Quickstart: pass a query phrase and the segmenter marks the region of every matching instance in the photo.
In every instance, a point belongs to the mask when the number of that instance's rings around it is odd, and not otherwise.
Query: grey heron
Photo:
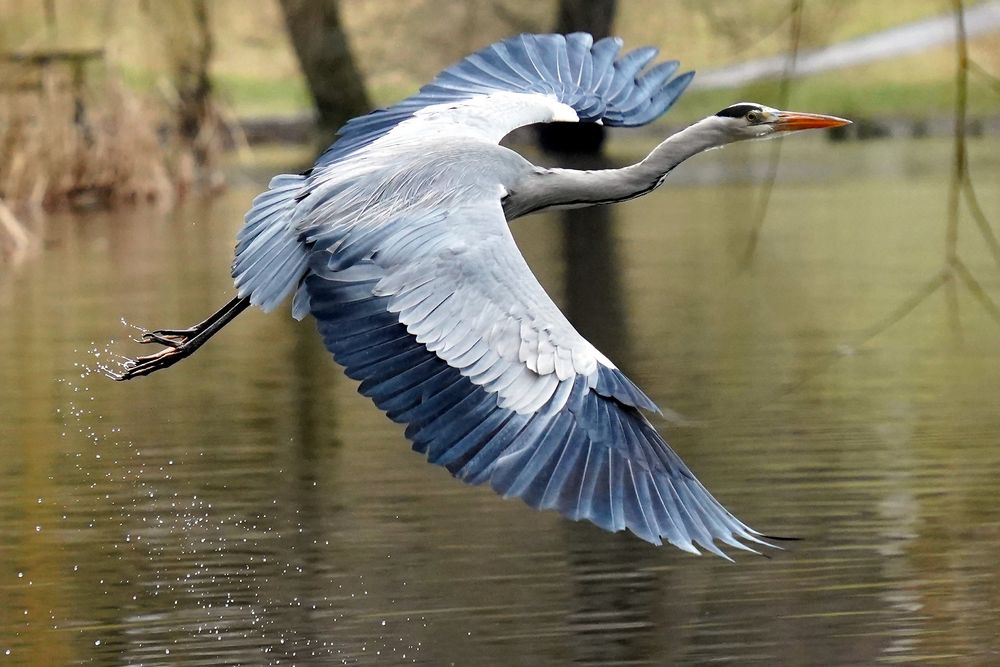
[[[278,175],[254,202],[238,235],[232,272],[238,294],[231,302],[194,328],[145,331],[140,342],[163,345],[159,352],[131,360],[116,379],[125,380],[155,372],[188,356],[251,304],[269,312],[291,294],[293,317],[314,316],[326,346],[358,388],[392,419],[403,424],[414,449],[469,484],[488,483],[499,494],[613,531],[628,530],[652,544],[666,542],[696,554],[700,548],[727,558],[716,542],[749,551],[766,538],[731,515],[704,487],[648,421],[644,411],[659,411],[653,401],[575,330],[537,282],[515,244],[508,223],[526,214],[555,207],[579,207],[623,201],[655,190],[674,167],[697,153],[734,142],[849,123],[837,117],[782,111],[751,102],[732,105],[667,138],[638,163],[618,169],[582,170],[538,167],[498,142],[516,127],[554,121],[595,122],[617,127],[645,125],[669,110],[692,79],[693,72],[676,75],[676,60],[648,67],[658,50],[646,47],[620,54],[622,40],[579,34],[520,35],[486,47],[445,70],[411,98],[347,122],[336,141],[305,173]]]

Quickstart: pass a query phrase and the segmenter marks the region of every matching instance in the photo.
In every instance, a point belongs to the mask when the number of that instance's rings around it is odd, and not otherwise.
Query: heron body
[[[643,48],[620,55],[621,41],[577,35],[523,35],[492,45],[442,72],[432,83],[399,104],[350,121],[337,140],[305,174],[277,176],[254,203],[239,234],[233,269],[238,298],[203,324],[189,330],[151,332],[146,340],[167,345],[160,353],[139,359],[120,379],[151,373],[192,352],[250,303],[270,311],[292,294],[294,317],[314,316],[326,346],[368,397],[393,420],[404,424],[413,448],[466,483],[490,485],[498,493],[615,531],[627,529],[655,545],[665,541],[697,554],[700,547],[723,557],[718,542],[739,548],[763,540],[716,501],[650,424],[644,413],[658,407],[605,356],[579,334],[542,289],[515,245],[508,223],[522,215],[552,207],[586,206],[624,200],[652,191],[684,159],[709,148],[795,129],[845,124],[832,117],[787,113],[754,104],[732,106],[667,139],[638,164],[618,169],[587,171],[540,168],[498,143],[511,129],[538,122],[577,121],[627,126],[647,124],[669,109],[690,81],[692,73],[675,76],[676,61],[647,67],[657,51]]]

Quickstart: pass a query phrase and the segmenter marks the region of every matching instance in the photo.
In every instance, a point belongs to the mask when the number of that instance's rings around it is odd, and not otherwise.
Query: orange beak
[[[779,131],[795,131],[811,129],[838,127],[850,124],[852,121],[833,116],[805,113],[783,111],[778,113],[778,118],[773,123],[774,128]]]

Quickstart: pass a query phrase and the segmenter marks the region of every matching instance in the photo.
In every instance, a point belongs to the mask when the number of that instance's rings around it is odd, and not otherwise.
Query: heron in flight
[[[622,40],[579,34],[520,35],[486,47],[443,71],[417,93],[397,104],[349,121],[309,171],[276,176],[254,202],[238,235],[232,270],[237,296],[206,320],[190,328],[146,331],[140,341],[164,346],[159,352],[128,361],[118,380],[130,379],[164,369],[191,354],[250,305],[271,311],[293,293],[292,314],[299,319],[311,314],[332,357],[389,418],[403,424],[414,449],[468,484],[488,483],[497,493],[613,531],[628,530],[652,544],[668,543],[697,554],[700,548],[727,558],[719,544],[752,551],[751,544],[768,544],[764,536],[735,518],[712,496],[652,426],[643,412],[658,411],[656,404],[574,328],[537,282],[514,242],[508,223],[522,216],[545,209],[590,206],[632,199],[659,187],[673,168],[696,153],[735,142],[849,123],[837,117],[782,111],[754,103],[736,103],[660,142],[641,162],[619,169],[583,170],[538,167],[498,142],[512,130],[529,124],[564,121],[632,127],[651,123],[671,107],[691,81],[693,72],[676,75],[676,60],[649,66],[658,50],[645,47],[621,54]]]

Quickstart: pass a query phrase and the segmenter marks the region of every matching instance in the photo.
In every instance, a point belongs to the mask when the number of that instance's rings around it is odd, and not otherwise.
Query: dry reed
[[[14,205],[47,208],[106,206],[143,202],[170,203],[178,192],[189,190],[194,179],[193,170],[186,167],[185,150],[170,127],[168,112],[141,98],[110,77],[82,92],[65,84],[55,72],[41,71],[39,86],[0,91],[0,196]]]
[[[179,133],[176,110],[167,102],[147,99],[126,88],[114,71],[80,81],[54,65],[31,66],[9,60],[0,63],[0,203],[0,260],[23,258],[33,239],[14,211],[101,208],[135,204],[168,206],[197,187],[215,189],[221,186],[217,157],[225,142],[226,125],[211,101],[207,120],[193,139]]]

